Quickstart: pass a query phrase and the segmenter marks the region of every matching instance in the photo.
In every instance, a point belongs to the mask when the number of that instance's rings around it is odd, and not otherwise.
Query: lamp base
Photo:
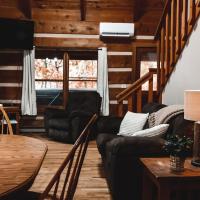
[[[193,166],[200,167],[200,160],[192,160],[191,163]]]
[[[200,167],[200,122],[198,121],[194,123],[194,138],[193,151],[193,155],[191,163],[193,166]]]

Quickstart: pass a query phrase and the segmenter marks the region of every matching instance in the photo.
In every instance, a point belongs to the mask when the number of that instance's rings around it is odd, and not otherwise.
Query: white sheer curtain
[[[107,48],[103,47],[98,50],[98,70],[97,87],[97,93],[98,91],[101,97],[102,97],[101,112],[102,115],[105,116],[109,115],[109,96],[108,79],[108,73],[107,56]]]
[[[22,92],[22,96],[21,109],[22,115],[37,115],[36,97],[35,84],[35,74],[34,65],[35,53],[35,49],[31,50],[26,50],[24,51],[23,66],[23,81]]]

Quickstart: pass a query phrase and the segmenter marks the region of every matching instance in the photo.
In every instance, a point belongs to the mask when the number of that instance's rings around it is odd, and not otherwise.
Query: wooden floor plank
[[[105,178],[103,173],[100,155],[98,152],[95,141],[91,141],[89,145],[85,160],[82,169],[74,199],[75,200],[102,200],[100,199],[107,200],[111,200],[111,199]],[[70,149],[71,149],[72,145],[68,144],[59,143],[59,142],[52,141],[45,137],[40,134],[31,134],[31,137],[35,137],[40,139],[48,145],[48,151],[39,173],[33,185],[30,190],[32,191],[41,192],[44,190],[51,178],[54,174],[66,156]]]

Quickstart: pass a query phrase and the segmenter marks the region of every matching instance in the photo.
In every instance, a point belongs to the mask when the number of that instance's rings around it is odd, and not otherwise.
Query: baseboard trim
[[[45,129],[41,128],[23,128],[25,129],[20,129],[20,132],[25,133],[25,132],[32,133],[41,133],[45,132]]]

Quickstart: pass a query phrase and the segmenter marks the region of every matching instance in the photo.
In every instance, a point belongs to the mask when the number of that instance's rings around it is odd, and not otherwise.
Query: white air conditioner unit
[[[100,36],[103,37],[133,37],[134,35],[134,24],[132,23],[107,23],[101,22],[100,25]]]

